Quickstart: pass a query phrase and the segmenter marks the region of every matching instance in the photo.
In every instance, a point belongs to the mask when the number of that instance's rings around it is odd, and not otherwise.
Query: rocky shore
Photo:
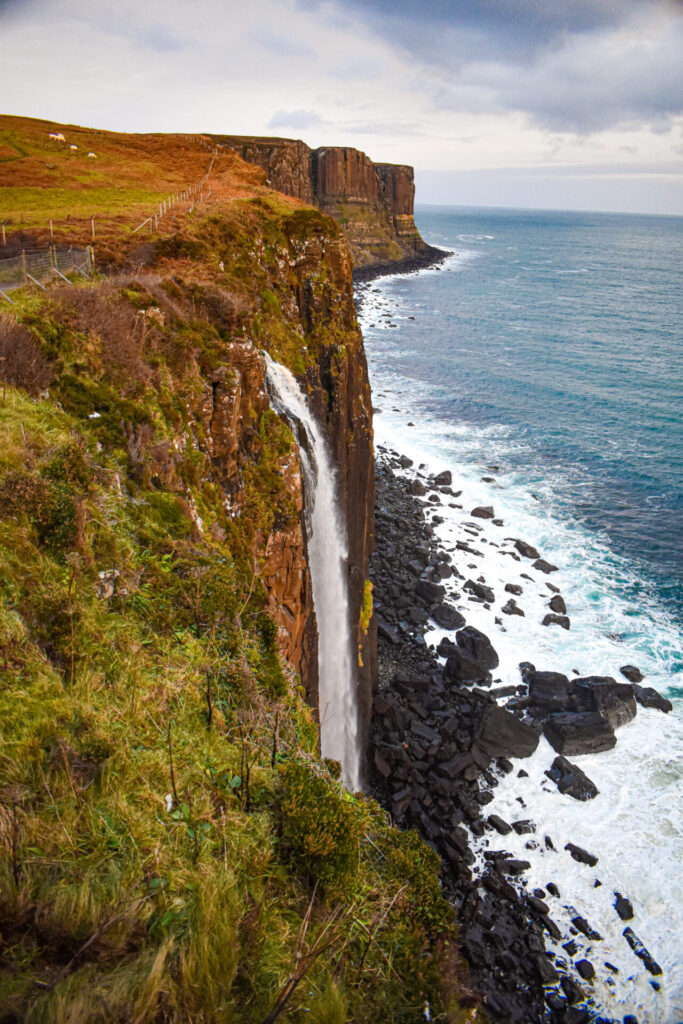
[[[557,754],[545,775],[560,792],[582,802],[596,797],[598,788],[569,757],[609,749],[617,742],[616,730],[634,718],[638,704],[667,711],[671,705],[652,689],[638,686],[643,679],[635,666],[622,666],[622,681],[609,677],[570,678],[521,662],[518,685],[496,685],[497,653],[487,635],[466,622],[468,605],[493,606],[496,596],[486,580],[475,572],[483,520],[502,526],[491,507],[472,508],[466,538],[450,553],[435,542],[434,529],[442,502],[460,509],[449,471],[430,477],[417,471],[408,458],[380,448],[377,454],[376,551],[371,565],[378,633],[379,688],[375,696],[367,771],[371,789],[402,828],[416,828],[443,857],[443,887],[453,905],[459,922],[462,950],[490,1018],[515,1024],[574,1024],[608,1020],[597,1012],[590,990],[597,971],[619,971],[613,964],[588,960],[579,941],[585,938],[599,947],[601,937],[591,922],[577,913],[566,935],[554,920],[554,911],[562,906],[562,875],[531,891],[524,880],[530,862],[507,851],[505,837],[525,837],[525,849],[556,849],[552,834],[538,834],[536,823],[525,814],[521,796],[519,816],[510,821],[486,812],[502,779],[514,771],[522,780],[528,773],[512,760],[533,755],[543,733]],[[572,627],[563,597],[550,579],[555,568],[521,538],[507,538],[498,545],[547,584],[549,610],[542,625],[565,629]],[[660,968],[627,924],[622,935],[657,985]],[[566,843],[559,853],[591,872],[599,858],[576,842]],[[500,607],[501,616],[523,616],[520,584],[509,583]],[[634,915],[628,896],[615,892],[614,912],[625,923]],[[446,633],[436,647],[427,644],[425,633],[436,626]],[[627,1015],[618,1020],[634,1024],[636,1017]]]
[[[387,275],[414,273],[440,264],[451,255],[451,251],[441,249],[425,244],[423,249],[407,255],[399,261],[386,261],[366,266],[356,266],[353,273],[354,284],[366,283]]]

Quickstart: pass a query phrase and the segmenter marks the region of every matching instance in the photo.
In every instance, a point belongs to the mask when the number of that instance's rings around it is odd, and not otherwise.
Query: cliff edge
[[[363,152],[350,147],[324,147],[312,149],[299,140],[229,136],[211,136],[217,145],[237,151],[241,158],[262,168],[267,182],[273,189],[316,206],[333,217],[342,226],[353,256],[356,277],[362,278],[380,270],[416,269],[434,262],[444,255],[423,241],[414,221],[414,169],[407,165],[375,163]]]
[[[0,302],[0,743],[0,1001],[5,1021],[220,1022],[401,1020],[417,1024],[429,1013],[457,1024],[475,1019],[457,950],[453,913],[439,888],[439,857],[413,832],[400,832],[374,801],[343,789],[337,764],[319,756],[317,648],[299,439],[269,405],[264,352],[293,372],[332,449],[347,528],[349,588],[361,721],[367,731],[375,654],[367,567],[373,540],[374,487],[370,391],[352,292],[352,260],[341,227],[323,212],[265,187],[260,169],[196,136],[129,136],[17,118],[0,118],[8,203],[7,249],[45,254],[44,287],[25,281]],[[96,232],[98,274],[53,271],[59,251],[88,243]],[[98,156],[87,177],[82,170],[89,150]]]

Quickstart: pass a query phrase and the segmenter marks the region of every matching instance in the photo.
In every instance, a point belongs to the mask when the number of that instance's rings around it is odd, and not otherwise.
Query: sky
[[[417,203],[530,207],[683,214],[683,0],[343,0],[53,0],[0,0],[0,112],[123,131],[199,131],[301,138],[311,146],[346,145],[366,151],[373,160],[412,164],[416,169]]]

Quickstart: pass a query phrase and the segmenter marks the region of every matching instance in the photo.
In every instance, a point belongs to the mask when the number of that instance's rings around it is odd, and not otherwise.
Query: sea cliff
[[[13,251],[84,242],[97,231],[97,274],[72,274],[13,291],[0,312],[2,395],[0,475],[0,730],[0,930],[3,949],[0,990],[3,1021],[155,1021],[395,1020],[471,1020],[472,1012],[451,911],[439,887],[439,857],[413,832],[400,832],[374,800],[343,790],[337,765],[319,756],[318,665],[299,439],[270,406],[263,352],[292,370],[329,441],[347,535],[349,596],[361,731],[367,736],[376,656],[367,567],[373,544],[374,486],[370,395],[364,351],[353,304],[351,252],[339,224],[325,213],[264,185],[262,172],[202,136],[121,136],[17,118],[0,119],[13,210],[7,246]],[[47,138],[58,131],[79,149],[97,151],[98,161],[84,187],[76,156]],[[107,208],[112,184],[120,189],[115,217]],[[144,208],[174,189],[151,219]]]
[[[414,219],[414,172],[411,166],[373,162],[365,153],[350,147],[325,147],[311,149],[302,142],[289,139],[212,136],[219,145],[233,149],[246,161],[256,164],[263,169],[272,188],[318,207],[335,218],[342,226],[352,252],[357,279],[362,279],[380,271],[412,270],[443,259],[443,252],[430,246],[421,238]]]

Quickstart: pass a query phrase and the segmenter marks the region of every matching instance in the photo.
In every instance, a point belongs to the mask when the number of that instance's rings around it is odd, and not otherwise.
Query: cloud
[[[301,109],[289,111],[283,110],[277,111],[271,118],[268,124],[268,129],[281,128],[288,128],[300,131],[315,127],[325,126],[328,123],[313,111]]]
[[[430,93],[435,109],[501,113],[512,110],[525,113],[538,125],[548,129],[587,133],[631,122],[664,123],[683,110],[683,7],[678,0],[564,0],[555,3],[542,0],[423,0],[418,7],[412,0],[348,0],[347,5],[378,36],[390,40],[414,61],[415,85]]]
[[[639,11],[651,11],[662,4],[662,0],[421,0],[418,6],[413,0],[346,0],[345,6],[370,23],[375,31],[424,56],[449,54],[456,60],[479,57],[517,63],[527,60],[540,49],[551,46],[568,35],[618,27]],[[305,6],[321,6],[322,0],[313,1]]]

